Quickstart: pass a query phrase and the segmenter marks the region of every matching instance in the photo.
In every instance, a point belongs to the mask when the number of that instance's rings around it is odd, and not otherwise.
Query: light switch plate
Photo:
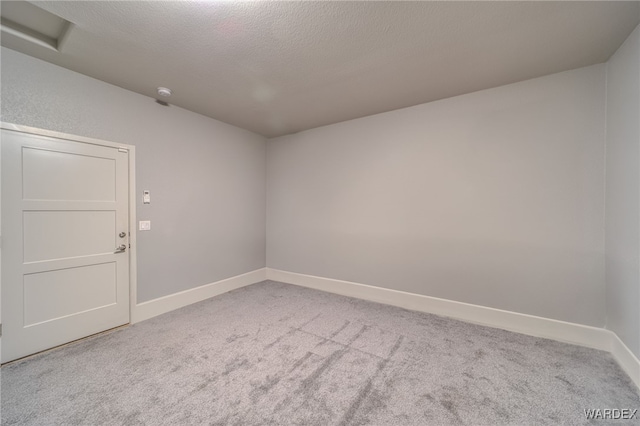
[[[143,193],[143,204],[150,204],[150,191],[148,190],[144,190]]]
[[[139,221],[139,230],[142,231],[147,231],[151,229],[151,226],[150,221],[146,220],[148,221]]]

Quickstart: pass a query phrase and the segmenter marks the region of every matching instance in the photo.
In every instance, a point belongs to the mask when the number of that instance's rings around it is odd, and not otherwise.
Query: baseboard
[[[624,370],[640,389],[640,364],[637,359],[618,337],[615,333],[605,329],[540,317],[444,299],[345,281],[289,272],[266,267],[266,279],[307,287],[342,295],[400,307],[407,309],[455,318],[469,322],[554,340],[607,351],[611,353]]]
[[[180,292],[138,304],[132,307],[131,316],[131,324],[136,323],[165,313],[230,291],[236,289],[266,280],[266,268],[262,268],[257,270]]]
[[[610,350],[613,356],[621,367],[629,376],[640,390],[640,361],[622,341],[617,334],[611,331],[607,330],[611,335],[611,342],[612,342]]]

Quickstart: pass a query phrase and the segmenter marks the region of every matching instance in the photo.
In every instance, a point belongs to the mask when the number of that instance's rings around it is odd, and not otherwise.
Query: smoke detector
[[[171,96],[172,92],[170,89],[163,87],[158,87],[157,90],[158,95],[162,97],[167,97]]]

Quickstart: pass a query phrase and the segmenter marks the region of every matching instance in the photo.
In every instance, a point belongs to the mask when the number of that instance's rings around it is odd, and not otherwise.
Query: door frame
[[[130,295],[129,314],[129,325],[134,317],[134,311],[137,304],[137,265],[136,204],[135,157],[135,146],[80,136],[15,124],[2,122],[0,120],[0,129],[41,136],[55,138],[78,143],[82,143],[113,148],[120,148],[128,150],[128,169],[129,185],[128,189],[129,201],[129,241],[130,247],[127,251],[129,258],[129,291]],[[2,321],[2,316],[0,311],[0,324]],[[2,284],[0,274],[0,286]],[[1,343],[1,333],[0,335],[0,345]]]

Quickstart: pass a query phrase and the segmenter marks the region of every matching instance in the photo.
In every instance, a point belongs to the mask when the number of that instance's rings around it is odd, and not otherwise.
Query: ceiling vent
[[[2,1],[0,4],[0,27],[2,35],[2,44],[12,48],[11,44],[18,42],[27,42],[59,52],[72,24],[62,18],[35,6],[25,1]]]

